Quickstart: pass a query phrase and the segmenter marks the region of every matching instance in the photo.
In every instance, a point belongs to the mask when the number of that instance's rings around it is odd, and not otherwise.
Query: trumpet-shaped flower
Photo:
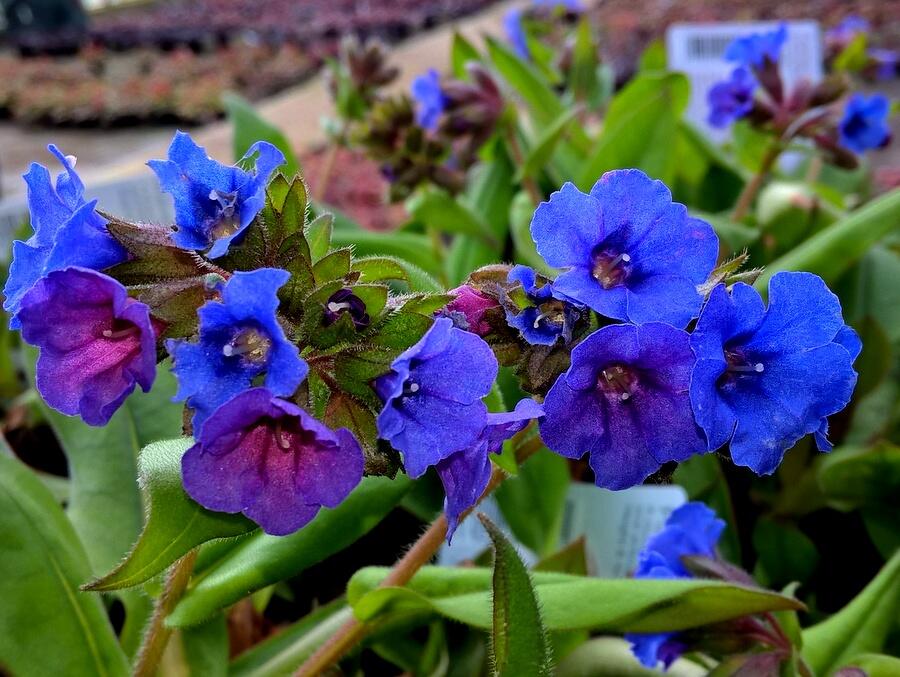
[[[821,449],[827,450],[827,417],[843,409],[849,401],[858,377],[851,364],[859,350],[859,340],[842,319],[840,302],[819,277],[809,273],[781,272],[771,277],[768,309],[755,289],[738,282],[729,293],[722,284],[713,290],[690,339],[697,361],[691,380],[690,396],[697,423],[704,430],[711,451],[729,443],[733,461],[760,474],[770,474],[778,467],[786,451],[805,435],[814,433]]]
[[[167,160],[150,160],[147,165],[156,173],[162,190],[170,194],[174,203],[177,230],[172,239],[180,248],[196,250],[208,250],[207,257],[216,258],[226,254],[231,244],[238,240],[265,204],[265,190],[270,176],[285,160],[283,153],[270,143],[260,141],[254,144],[234,167],[223,165],[208,157],[204,149],[196,144],[187,133],[177,132],[169,148]]]
[[[550,267],[567,268],[553,283],[554,291],[611,318],[639,323],[659,321],[682,327],[698,312],[702,299],[696,288],[705,281],[715,265],[718,252],[718,240],[711,226],[705,222],[688,216],[684,205],[672,202],[672,195],[662,182],[652,180],[640,170],[618,170],[604,174],[587,195],[568,182],[536,209],[531,225],[531,233],[540,254]]]
[[[850,150],[859,153],[882,147],[890,141],[891,135],[888,120],[890,109],[890,103],[884,95],[874,94],[870,97],[857,93],[850,97],[838,126],[839,137],[841,145]]]
[[[96,201],[87,202],[84,198],[84,186],[74,169],[75,157],[65,155],[53,144],[48,149],[61,163],[64,171],[59,174],[54,187],[48,169],[34,162],[24,177],[27,187],[27,199],[33,235],[26,241],[14,241],[13,256],[4,290],[5,297],[3,307],[10,315],[10,328],[17,329],[20,325],[17,315],[23,296],[42,277],[50,272],[72,266],[100,270],[122,262],[127,258],[127,252],[106,230],[106,221],[95,212]]]
[[[363,477],[364,458],[360,445],[351,432],[343,428],[332,430],[292,403],[276,397],[267,388],[254,388],[242,392],[218,408],[208,419],[194,445],[182,457],[182,473],[185,489],[192,498],[208,509],[228,513],[241,513],[256,522],[270,535],[285,535],[293,532],[312,520],[322,506],[335,507],[342,502]]]
[[[50,406],[68,415],[79,415],[90,425],[101,426],[106,424],[128,395],[139,385],[146,393],[155,379],[156,359],[156,337],[148,306],[130,297],[123,285],[106,275],[90,269],[70,267],[51,272],[36,282],[22,298],[19,314],[23,339],[41,349],[36,368],[36,385],[43,398]]]

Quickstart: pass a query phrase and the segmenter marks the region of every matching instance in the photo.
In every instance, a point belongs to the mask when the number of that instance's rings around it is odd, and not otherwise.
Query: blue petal
[[[570,266],[590,268],[593,249],[604,237],[604,216],[600,203],[590,195],[581,192],[572,183],[567,182],[557,191],[552,193],[548,202],[542,202],[536,209],[530,227],[530,231],[538,252],[550,267],[565,267]]]
[[[438,463],[436,468],[445,490],[444,511],[448,521],[447,541],[450,542],[463,512],[474,506],[487,486],[491,476],[492,468],[485,441],[470,448],[453,454]]]
[[[590,195],[598,201],[602,208],[602,217],[606,236],[626,230],[633,237],[638,238],[654,228],[657,221],[672,206],[672,194],[662,181],[652,179],[643,172],[635,169],[608,171],[592,187]]]

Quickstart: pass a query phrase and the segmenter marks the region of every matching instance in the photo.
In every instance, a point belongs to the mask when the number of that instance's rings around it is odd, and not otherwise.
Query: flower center
[[[331,296],[325,304],[325,322],[326,326],[332,324],[338,320],[342,314],[348,313],[357,329],[368,326],[370,322],[365,303],[348,288],[345,288],[338,291]]]
[[[606,394],[609,398],[624,402],[631,400],[634,396],[639,380],[637,374],[629,367],[619,364],[615,364],[606,367],[601,371],[597,381],[598,388]]]
[[[134,323],[119,319],[114,319],[111,326],[101,331],[103,338],[112,341],[118,341],[129,337],[139,332],[139,328]]]
[[[215,224],[211,230],[214,240],[232,235],[239,230],[239,220],[237,217],[236,202],[237,196],[236,192],[224,193],[213,189],[209,195],[209,199],[218,203],[219,207],[219,212]]]
[[[252,364],[261,365],[266,362],[271,346],[271,339],[261,331],[251,328],[246,328],[237,332],[230,341],[222,347],[222,353],[227,357],[241,357]]]
[[[542,322],[553,326],[549,327],[554,330],[558,330],[565,324],[565,306],[563,302],[556,300],[552,300],[537,306],[539,312],[534,319],[533,324],[533,329],[539,329]]]
[[[407,398],[414,395],[420,391],[420,385],[413,381],[409,380],[404,383],[402,395],[403,398]]]
[[[592,270],[593,277],[606,289],[623,284],[629,275],[631,268],[631,257],[626,253],[616,253],[609,250],[603,250],[594,253],[592,259],[593,263]]]
[[[750,359],[741,352],[737,350],[729,350],[725,349],[726,368],[724,373],[719,377],[717,385],[722,386],[733,382],[737,379],[746,379],[762,374],[765,370],[764,363]]]

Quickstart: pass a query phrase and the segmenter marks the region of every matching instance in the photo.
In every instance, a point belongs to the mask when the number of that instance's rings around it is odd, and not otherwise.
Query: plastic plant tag
[[[728,137],[728,130],[716,129],[707,124],[708,107],[706,94],[712,85],[727,78],[735,65],[723,59],[724,50],[736,38],[751,34],[775,30],[780,22],[731,22],[727,23],[683,23],[670,26],[666,34],[667,69],[685,73],[690,80],[691,91],[686,118],[718,142]],[[821,33],[817,21],[787,21],[788,36],[780,61],[780,70],[788,92],[800,80],[806,78],[815,83],[823,78],[823,57]]]
[[[562,528],[561,541],[567,543],[583,535],[586,539],[589,571],[592,575],[608,578],[625,577],[634,568],[638,553],[650,536],[660,531],[670,513],[688,500],[683,487],[675,485],[643,485],[620,491],[601,489],[591,484],[573,482],[568,494]]]

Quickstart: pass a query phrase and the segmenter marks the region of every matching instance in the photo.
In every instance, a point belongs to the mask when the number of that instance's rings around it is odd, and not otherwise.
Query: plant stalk
[[[183,595],[190,579],[197,555],[197,549],[193,549],[172,566],[167,577],[164,589],[155,606],[154,611],[137,656],[133,672],[133,677],[152,677],[156,672],[172,632],[165,624],[165,619],[169,615]]]
[[[506,139],[515,165],[519,167],[524,167],[525,163],[524,155],[516,137],[516,130],[511,126],[507,128]],[[543,196],[540,189],[532,176],[524,175],[522,179],[522,184],[535,206],[539,205],[543,200]]]
[[[731,217],[732,221],[739,222],[744,219],[770,171],[783,150],[782,142],[773,141],[763,157],[758,171],[746,185],[739,196]]]
[[[400,560],[394,566],[385,579],[379,584],[379,588],[403,586],[408,583],[419,569],[430,562],[446,538],[448,524],[445,516],[442,512],[431,524]],[[334,665],[365,637],[370,627],[352,617],[324,644],[300,666],[294,677],[316,677]],[[460,523],[506,479],[506,473],[500,467],[495,467],[486,488],[474,506],[460,516]],[[534,438],[524,442],[517,450],[517,459],[520,464],[544,446],[540,438]]]

